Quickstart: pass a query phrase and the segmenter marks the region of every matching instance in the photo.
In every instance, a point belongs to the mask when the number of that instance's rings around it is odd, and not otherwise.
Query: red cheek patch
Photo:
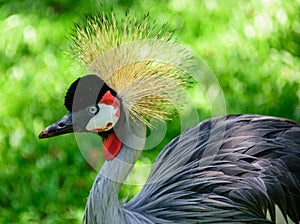
[[[110,134],[109,134],[107,138],[103,139],[104,151],[104,156],[105,160],[111,160],[117,156],[121,149],[122,145],[122,144],[120,140],[116,135],[117,134],[112,133]]]
[[[112,105],[116,110],[117,108],[116,116],[119,117],[120,117],[120,103],[118,99],[112,95],[110,91],[107,91],[103,96],[99,102],[100,103],[108,105]]]

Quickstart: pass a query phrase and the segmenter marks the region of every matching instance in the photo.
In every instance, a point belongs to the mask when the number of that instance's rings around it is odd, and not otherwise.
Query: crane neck
[[[85,218],[88,222],[86,223],[126,223],[122,218],[122,208],[119,203],[118,198],[121,185],[123,184],[131,171],[141,152],[144,147],[145,143],[146,130],[145,125],[136,121],[133,122],[130,117],[124,114],[123,117],[115,128],[115,132],[122,142],[122,147],[120,152],[117,157],[112,160],[105,162],[95,180],[88,199],[86,207]]]

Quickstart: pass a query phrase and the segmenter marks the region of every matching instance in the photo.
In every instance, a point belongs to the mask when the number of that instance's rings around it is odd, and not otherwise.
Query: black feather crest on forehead
[[[79,78],[73,82],[67,91],[64,104],[67,110],[71,112],[73,112],[81,110],[89,106],[94,105],[99,102],[99,101],[105,93],[109,90],[112,94],[112,95],[116,96],[116,93],[111,88],[106,85],[104,81],[97,76],[95,75],[86,75],[86,76]]]

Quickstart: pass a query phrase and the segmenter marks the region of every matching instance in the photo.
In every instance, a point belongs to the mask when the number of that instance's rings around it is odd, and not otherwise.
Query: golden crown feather
[[[165,49],[166,45],[165,43],[169,42],[173,32],[168,29],[165,24],[161,26],[157,26],[155,22],[147,14],[141,19],[128,13],[121,18],[117,19],[115,12],[110,13],[99,13],[93,16],[87,16],[83,23],[75,25],[74,31],[71,37],[71,47],[74,57],[80,61],[92,72],[99,76],[111,88],[115,91],[122,100],[123,107],[128,111],[132,118],[137,119],[148,125],[148,120],[154,117],[161,120],[167,120],[174,112],[174,107],[181,107],[186,103],[183,99],[181,88],[189,82],[189,77],[178,66],[188,59],[188,54],[174,50]],[[161,59],[161,55],[164,55],[164,60]],[[167,62],[172,60],[172,64]],[[173,41],[172,44],[177,45]]]

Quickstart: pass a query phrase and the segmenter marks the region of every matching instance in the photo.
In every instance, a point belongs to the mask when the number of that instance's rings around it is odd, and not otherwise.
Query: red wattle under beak
[[[115,133],[110,133],[107,138],[103,139],[104,150],[103,148],[104,156],[105,160],[111,160],[115,158],[121,150],[122,144],[120,140],[116,135]]]

